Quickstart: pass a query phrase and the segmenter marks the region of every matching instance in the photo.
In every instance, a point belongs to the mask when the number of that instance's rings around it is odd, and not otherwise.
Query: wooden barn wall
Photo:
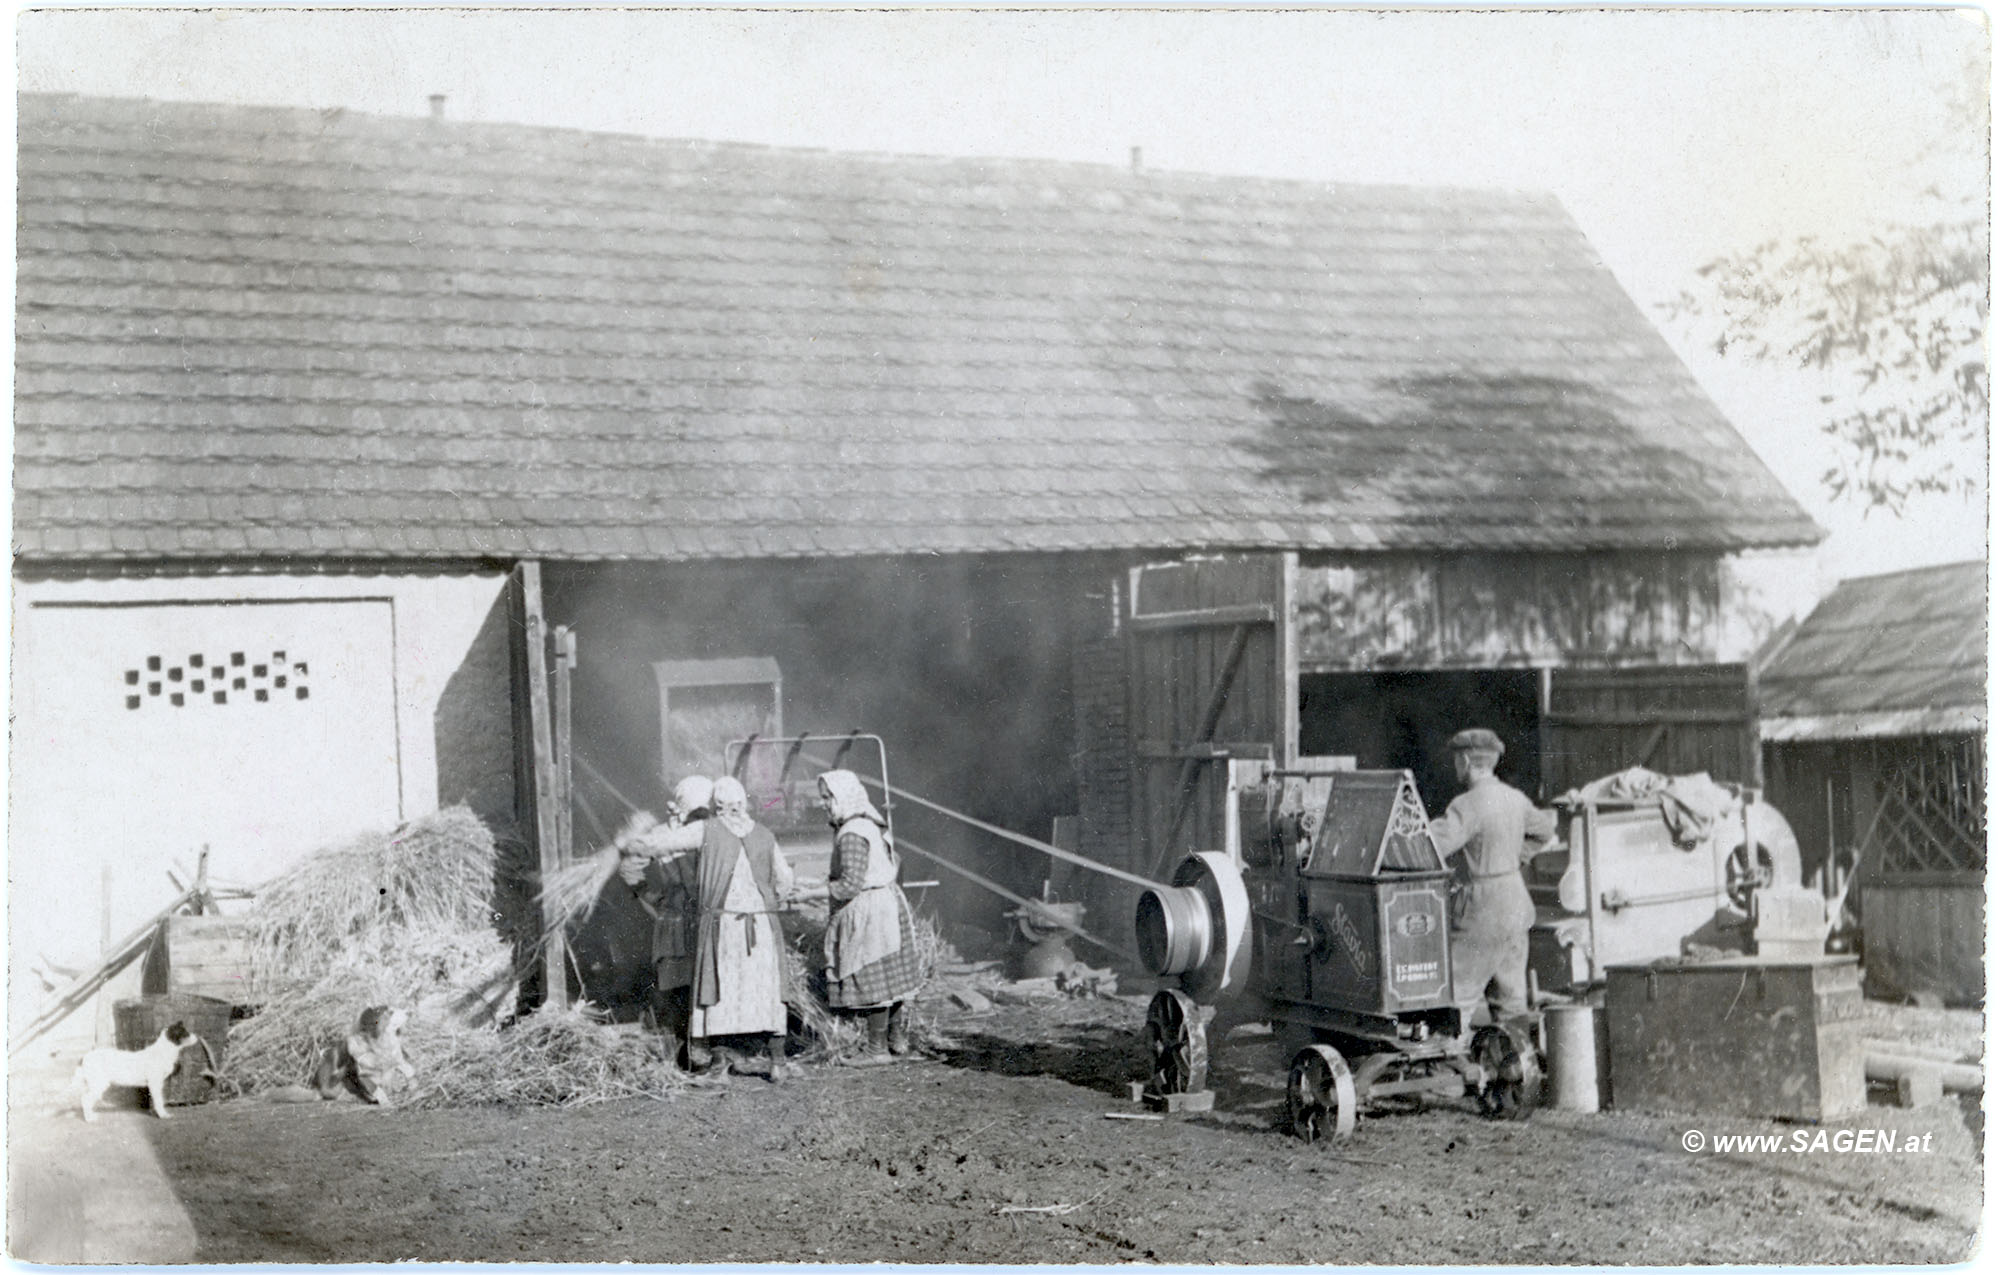
[[[1860,887],[1860,910],[1865,991],[1873,997],[1895,1000],[1918,996],[1935,997],[1949,1006],[1982,1007],[1985,997],[1985,885],[1983,872],[1933,874],[1866,883]]]
[[[1649,553],[1382,555],[1307,558],[1299,568],[1297,617],[1300,667],[1321,672],[1463,667],[1689,665],[1715,662],[1721,633],[1721,577],[1719,559],[1711,553]]]
[[[1758,783],[1758,748],[1752,689],[1745,666],[1738,664],[1708,664],[1686,667],[1656,666],[1625,668],[1563,667],[1550,672],[1548,710],[1543,717],[1542,783],[1545,794],[1553,795],[1636,765],[1673,776],[1705,772],[1717,780],[1749,784]]]

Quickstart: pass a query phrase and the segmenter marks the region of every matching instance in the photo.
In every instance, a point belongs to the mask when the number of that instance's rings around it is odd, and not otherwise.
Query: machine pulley
[[[1204,851],[1180,862],[1171,879],[1171,886],[1150,886],[1141,897],[1134,920],[1141,961],[1150,972],[1161,978],[1178,978],[1186,994],[1203,1003],[1242,992],[1248,985],[1251,959],[1249,898],[1239,869],[1225,854]]]

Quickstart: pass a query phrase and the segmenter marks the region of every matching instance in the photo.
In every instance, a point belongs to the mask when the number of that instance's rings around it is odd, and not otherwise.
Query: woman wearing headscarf
[[[769,1071],[758,1071],[774,1081],[794,1071],[784,1060],[786,1024],[784,965],[778,911],[794,890],[794,875],[770,831],[749,818],[747,794],[739,781],[727,777],[713,782],[710,817],[673,828],[663,827],[647,835],[645,843],[654,853],[699,850],[692,858],[695,922],[688,1031],[690,1055],[695,1056],[722,1037],[757,1037],[770,1059]]]
[[[708,820],[713,797],[711,780],[698,774],[679,781],[669,802],[665,824],[658,824],[642,813],[633,817],[615,843],[621,851],[620,873],[653,919],[651,952],[655,974],[654,1011],[656,1025],[666,1039],[668,1057],[677,1056],[683,1043],[689,1045],[688,1067],[707,1065],[707,1052],[687,1039],[697,941],[697,880],[695,855],[654,847],[656,829],[682,827]]]
[[[867,1023],[869,1051],[857,1064],[881,1063],[909,1052],[904,1002],[920,985],[910,907],[897,882],[900,861],[886,833],[886,821],[869,799],[857,774],[838,768],[821,774],[819,789],[836,833],[827,889],[833,908],[825,937],[827,995],[831,1008],[861,1014]]]

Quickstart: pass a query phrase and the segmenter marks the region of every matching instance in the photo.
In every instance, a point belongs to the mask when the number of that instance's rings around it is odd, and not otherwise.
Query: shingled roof
[[[1701,392],[1552,197],[1506,192],[1333,186],[1056,163],[852,155],[290,109],[24,95],[19,108],[15,548],[27,561],[463,557],[656,560],[912,553],[1287,547],[1309,549],[1735,549],[1811,542],[1821,535]]]
[[[1816,606],[1759,670],[1759,696],[1764,738],[1772,740],[1829,739],[1980,731],[1985,723],[1987,624],[1986,563],[1968,562],[1846,580]]]

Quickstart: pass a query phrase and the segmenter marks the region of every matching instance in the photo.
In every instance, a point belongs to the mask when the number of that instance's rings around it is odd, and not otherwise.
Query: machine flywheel
[[[1164,989],[1155,994],[1148,1007],[1146,1029],[1150,1066],[1149,1091],[1160,1095],[1201,1091],[1206,1087],[1209,1060],[1205,1025],[1200,1008],[1193,999],[1178,990]]]

